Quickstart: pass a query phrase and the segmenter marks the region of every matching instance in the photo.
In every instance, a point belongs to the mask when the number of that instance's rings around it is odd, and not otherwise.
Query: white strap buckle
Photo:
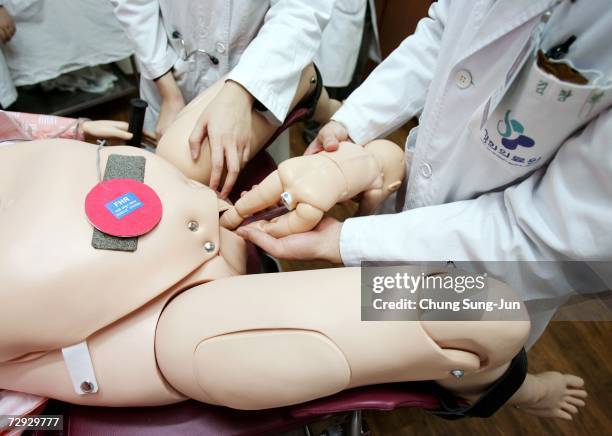
[[[98,392],[98,384],[96,379],[90,354],[86,340],[80,343],[69,347],[62,348],[62,354],[72,382],[75,392],[79,395],[93,394]]]

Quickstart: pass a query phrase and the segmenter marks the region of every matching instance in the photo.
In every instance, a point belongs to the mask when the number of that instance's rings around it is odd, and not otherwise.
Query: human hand
[[[325,217],[312,231],[276,238],[259,229],[257,223],[239,228],[235,233],[257,245],[274,257],[281,259],[296,260],[324,260],[333,263],[341,263],[340,248],[340,236],[342,223],[331,217]]]
[[[227,170],[224,184],[219,196],[226,198],[231,191],[240,170],[248,160],[250,152],[252,129],[252,109],[254,98],[246,89],[236,82],[226,81],[221,91],[206,108],[199,118],[189,140],[190,147],[193,160],[198,160],[202,147],[208,143],[210,148],[212,170],[209,185],[211,189],[216,190],[219,186],[225,163]]]
[[[93,142],[98,139],[118,140],[127,141],[131,139],[133,135],[128,130],[129,126],[127,122],[108,120],[104,120],[92,121],[88,120],[83,122],[81,125],[85,138],[89,142]]]
[[[348,130],[341,124],[332,120],[326,124],[323,128],[321,128],[317,136],[314,140],[308,147],[305,152],[304,155],[314,154],[324,150],[330,152],[335,151],[338,149],[340,142],[349,140]]]
[[[16,27],[14,22],[12,18],[3,6],[0,6],[0,42],[4,44],[10,41],[10,40],[14,35],[16,31]]]

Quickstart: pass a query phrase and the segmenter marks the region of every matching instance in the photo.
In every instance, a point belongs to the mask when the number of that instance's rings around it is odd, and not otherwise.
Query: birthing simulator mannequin
[[[20,143],[0,148],[0,278],[0,388],[29,393],[77,404],[105,406],[150,406],[174,403],[192,398],[202,402],[249,410],[271,408],[305,402],[357,386],[403,381],[432,380],[471,403],[513,369],[529,331],[529,322],[522,306],[520,319],[504,319],[503,312],[485,313],[480,321],[361,321],[360,268],[342,268],[245,276],[246,253],[244,240],[220,224],[219,215],[229,208],[209,187],[187,178],[167,160],[136,147],[101,147],[77,141],[58,139]],[[404,167],[383,166],[379,150],[393,150],[388,143],[359,150],[347,144],[332,156],[298,158],[273,175],[272,197],[290,191],[299,216],[300,203],[317,210],[295,226],[291,217],[274,232],[289,232],[307,230],[331,204],[363,192],[367,210],[395,189]],[[100,181],[131,179],[138,164],[144,184],[154,192],[161,206],[158,224],[136,236],[115,237],[95,230],[85,204]],[[525,378],[524,371],[512,393],[517,403],[542,406],[541,412],[560,417],[574,401],[577,381],[557,373],[554,384]],[[512,290],[500,282],[488,278],[489,298],[515,299]],[[323,185],[302,191],[294,188],[317,173]],[[326,197],[327,181],[337,182],[341,177],[347,188]],[[414,274],[453,274],[443,269],[414,266]],[[254,195],[267,201],[267,182],[245,197],[247,204]],[[249,204],[231,209],[232,218],[249,213]],[[152,213],[144,204],[132,213]],[[553,396],[541,386],[558,386]],[[399,160],[396,151],[391,151],[390,163]],[[186,138],[168,138],[168,143],[179,143]]]
[[[474,394],[501,375],[522,346],[529,329],[528,321],[483,320],[478,322],[447,321],[367,322],[360,321],[360,269],[348,268],[244,276],[244,240],[219,225],[219,211],[226,207],[208,187],[189,180],[165,160],[140,149],[125,147],[98,148],[94,145],[68,140],[43,140],[0,147],[0,236],[4,244],[0,259],[2,305],[0,321],[0,388],[46,396],[77,404],[113,406],[149,406],[178,402],[187,398],[242,409],[262,409],[304,402],[356,386],[409,380],[436,380],[458,393]],[[110,155],[141,156],[146,160],[144,182],[156,192],[163,205],[163,218],[153,230],[139,237],[135,252],[96,249],[92,247],[92,228],[83,209],[88,191],[98,183],[98,152],[102,169],[106,167]],[[496,296],[512,300],[512,290],[491,279],[489,286]],[[451,373],[459,368],[465,376],[456,380]]]
[[[188,179],[163,159],[142,150],[122,146],[99,150],[100,166],[105,169],[109,155],[142,156],[146,161],[144,182],[156,192],[163,205],[163,218],[151,232],[139,237],[137,250],[129,252],[92,248],[92,227],[83,211],[86,194],[97,184],[97,146],[68,140],[42,140],[0,148],[3,249],[0,262],[3,285],[0,348],[0,384],[2,388],[33,393],[75,403],[116,406],[168,404],[190,397],[201,401],[243,409],[260,409],[302,402],[354,386],[404,380],[438,380],[448,378],[453,369],[462,369],[467,376],[500,368],[517,354],[526,336],[529,322],[519,322],[513,328],[464,328],[466,337],[454,339],[462,329],[452,323],[432,337],[426,323],[361,323],[359,312],[359,270],[354,268],[244,276],[245,256],[243,240],[219,224],[219,209],[223,207],[212,190]],[[86,340],[96,380],[72,380],[66,368],[66,349]],[[479,346],[467,352],[452,342],[466,340],[476,329],[487,335],[473,339]],[[98,386],[95,393],[86,392],[91,384]],[[500,292],[511,292],[499,283]]]

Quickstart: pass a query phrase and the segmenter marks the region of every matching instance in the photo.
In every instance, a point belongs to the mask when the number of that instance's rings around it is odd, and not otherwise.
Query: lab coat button
[[[420,171],[421,175],[425,178],[430,178],[432,174],[432,166],[428,163],[423,163],[420,168]]]
[[[226,49],[224,44],[220,42],[217,42],[215,47],[217,52],[221,54],[223,54],[224,53]]]
[[[469,87],[472,83],[472,78],[471,74],[468,70],[462,69],[457,72],[455,79],[456,81],[456,85],[461,89],[465,89]]]

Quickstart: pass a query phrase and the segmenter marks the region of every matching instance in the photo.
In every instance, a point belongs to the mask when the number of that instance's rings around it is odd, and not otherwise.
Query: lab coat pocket
[[[504,172],[520,177],[547,163],[571,134],[579,129],[611,103],[612,97],[610,86],[604,87],[587,84],[581,85],[562,80],[540,68],[534,58],[524,68],[496,107],[486,116],[489,108],[485,108],[482,121],[478,127],[475,122],[471,124],[472,131],[478,135],[481,145],[493,156]],[[578,71],[592,83],[595,75],[592,71]]]

